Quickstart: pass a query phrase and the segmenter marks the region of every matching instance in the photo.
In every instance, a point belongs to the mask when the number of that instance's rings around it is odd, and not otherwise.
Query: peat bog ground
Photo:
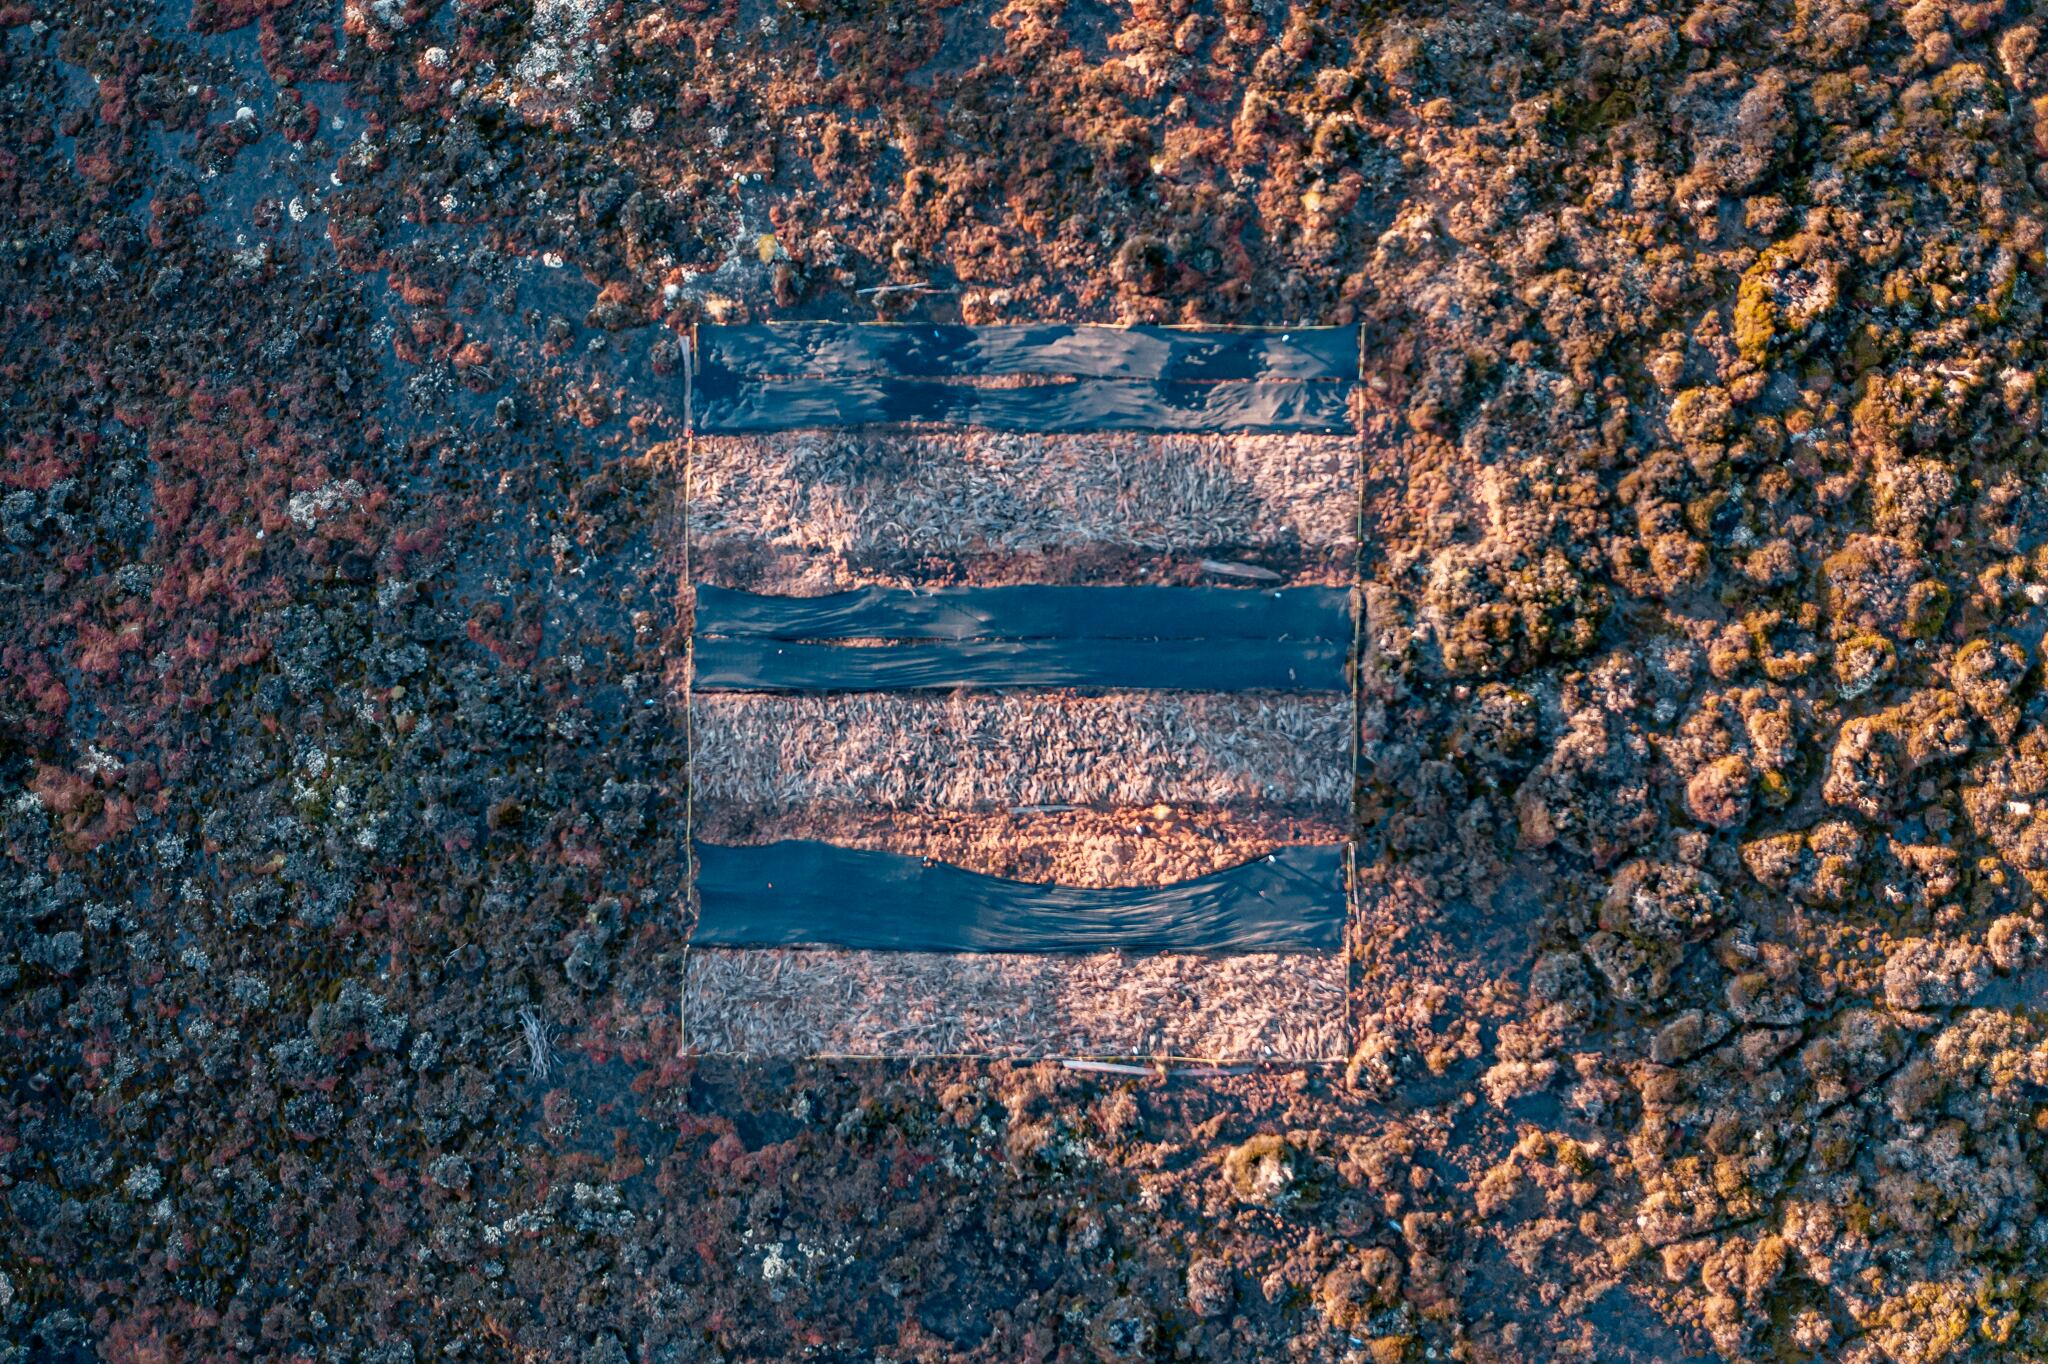
[[[2029,0],[1362,4],[548,0],[0,0],[0,1358],[13,1361],[1251,1361],[1842,1360],[1865,1364],[2048,1359],[2048,489],[2041,392],[2048,386],[2048,20]],[[992,1062],[742,1064],[678,1056],[684,808],[678,583],[684,341],[694,324],[782,319],[1331,324],[1362,328],[1366,679],[1356,837],[1364,877],[1347,1065],[1163,1078]]]

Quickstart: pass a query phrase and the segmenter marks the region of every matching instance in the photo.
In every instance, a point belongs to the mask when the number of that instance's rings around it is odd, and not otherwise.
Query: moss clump
[[[1235,1195],[1242,1201],[1270,1205],[1284,1201],[1297,1192],[1300,1156],[1280,1135],[1262,1132],[1227,1153],[1222,1166],[1225,1179]]]
[[[1729,396],[1725,390],[1717,387],[1686,389],[1673,402],[1668,424],[1674,435],[1687,442],[1720,442],[1726,439],[1731,430],[1733,414]]]
[[[1520,671],[1549,659],[1578,657],[1592,650],[1610,605],[1606,590],[1590,580],[1564,555],[1553,548],[1536,558],[1520,557],[1507,563],[1467,560],[1453,565],[1429,591],[1429,605],[1449,622],[1443,637],[1444,664],[1449,671],[1462,676],[1485,677]]]
[[[1734,317],[1734,334],[1740,355],[1752,363],[1762,363],[1767,356],[1778,328],[1777,311],[1772,301],[1768,283],[1768,272],[1775,253],[1768,250],[1739,282]]]
[[[1733,323],[1734,337],[1742,359],[1760,366],[1776,351],[1799,349],[1840,302],[1840,267],[1825,255],[1817,235],[1804,233],[1764,251],[1738,284]]]
[[[1914,639],[1927,640],[1937,636],[1945,622],[1954,596],[1944,583],[1924,581],[1911,586],[1907,594],[1905,632]]]
[[[1318,1283],[1315,1296],[1317,1306],[1331,1326],[1341,1331],[1354,1331],[1365,1323],[1374,1308],[1374,1293],[1356,1266],[1346,1264],[1331,1271]]]
[[[1808,635],[1778,611],[1752,613],[1743,623],[1750,636],[1754,653],[1767,677],[1774,682],[1790,682],[1805,676],[1817,666],[1820,660],[1818,649]]]
[[[1879,635],[1865,632],[1856,635],[1836,647],[1833,664],[1839,692],[1843,699],[1852,700],[1862,696],[1893,673],[1896,666],[1896,651],[1892,643]]]

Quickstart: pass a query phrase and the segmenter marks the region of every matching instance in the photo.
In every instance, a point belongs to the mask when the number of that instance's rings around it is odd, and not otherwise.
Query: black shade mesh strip
[[[1340,947],[1346,907],[1342,845],[1292,846],[1226,871],[1167,886],[1093,889],[1019,882],[905,855],[794,839],[758,846],[697,845],[700,919],[692,942],[713,947],[812,945],[871,950],[1076,953],[1108,950],[1202,952],[1334,951]]]
[[[987,640],[853,646],[762,639],[700,636],[693,641],[693,687],[698,692],[753,691],[816,693],[981,688],[1045,688],[1056,687],[1227,692],[1266,690],[1284,692],[1344,691],[1349,641],[1183,640]]]
[[[1359,377],[1358,333],[1352,327],[1232,330],[1046,325],[989,326],[780,323],[698,328],[703,364],[738,375],[831,377],[858,374],[904,378],[1032,374],[1164,381],[1275,380],[1356,382]]]
[[[699,583],[695,588],[694,632],[700,636],[739,636],[785,640],[901,639],[963,640],[1000,639],[1349,640],[1353,633],[1350,592],[1342,588],[1308,587],[1279,589],[1143,586],[1043,586],[949,587],[922,591],[870,588],[812,597],[761,595]]]
[[[1062,434],[1097,431],[1279,433],[1344,433],[1352,430],[1348,385],[1255,380],[1223,383],[1162,383],[1143,380],[1095,379],[1007,388],[991,388],[926,380],[865,377],[777,380],[737,379],[721,371],[701,374],[694,399],[699,431],[714,435],[894,424],[975,426],[998,431]]]

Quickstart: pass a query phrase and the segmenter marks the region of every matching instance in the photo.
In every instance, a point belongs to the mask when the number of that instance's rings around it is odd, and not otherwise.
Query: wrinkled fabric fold
[[[891,325],[796,322],[699,327],[704,367],[743,375],[830,376],[861,374],[931,377],[1039,374],[1180,381],[1274,379],[1355,382],[1359,376],[1359,355],[1355,328],[1309,327],[1280,331],[1040,324],[983,326],[916,324]]]
[[[767,639],[699,638],[693,644],[694,688],[705,693],[744,691],[791,693],[936,690],[960,688],[1009,689],[1084,688],[1230,692],[1261,690],[1288,693],[1344,690],[1348,645],[1331,641],[1033,640],[986,640],[861,647]]]
[[[1282,640],[1346,641],[1352,636],[1351,593],[1345,588],[1308,587],[1271,590],[1152,586],[1042,586],[946,587],[918,590],[869,587],[819,596],[786,596],[750,593],[702,583],[695,586],[694,630],[698,636],[738,636],[800,641],[847,639]]]
[[[1344,851],[1341,845],[1294,846],[1208,876],[1162,886],[1094,888],[1036,884],[988,876],[925,859],[806,840],[790,840],[751,846],[697,845],[699,921],[694,943],[722,947],[810,944],[861,949],[968,952],[1030,951],[1060,953],[1101,951],[1264,952],[1335,950],[1341,946],[1344,911]]]
[[[1342,385],[1251,380],[1211,383],[1163,383],[1146,380],[1092,379],[1000,388],[925,380],[854,376],[825,379],[760,380],[712,372],[694,389],[698,429],[708,434],[762,433],[806,428],[904,424],[976,426],[991,430],[1055,434],[1100,431],[1284,433],[1288,432],[1340,432],[1350,428],[1349,390]]]

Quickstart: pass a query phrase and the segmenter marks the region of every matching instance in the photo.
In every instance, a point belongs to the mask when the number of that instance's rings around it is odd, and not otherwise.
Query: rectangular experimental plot
[[[1355,714],[1357,450],[1348,415],[1358,368],[1354,331],[789,325],[700,329],[687,525],[694,930],[684,1019],[694,1048],[738,1055],[1180,1055],[1227,1059],[1318,1059],[1341,1053]]]

